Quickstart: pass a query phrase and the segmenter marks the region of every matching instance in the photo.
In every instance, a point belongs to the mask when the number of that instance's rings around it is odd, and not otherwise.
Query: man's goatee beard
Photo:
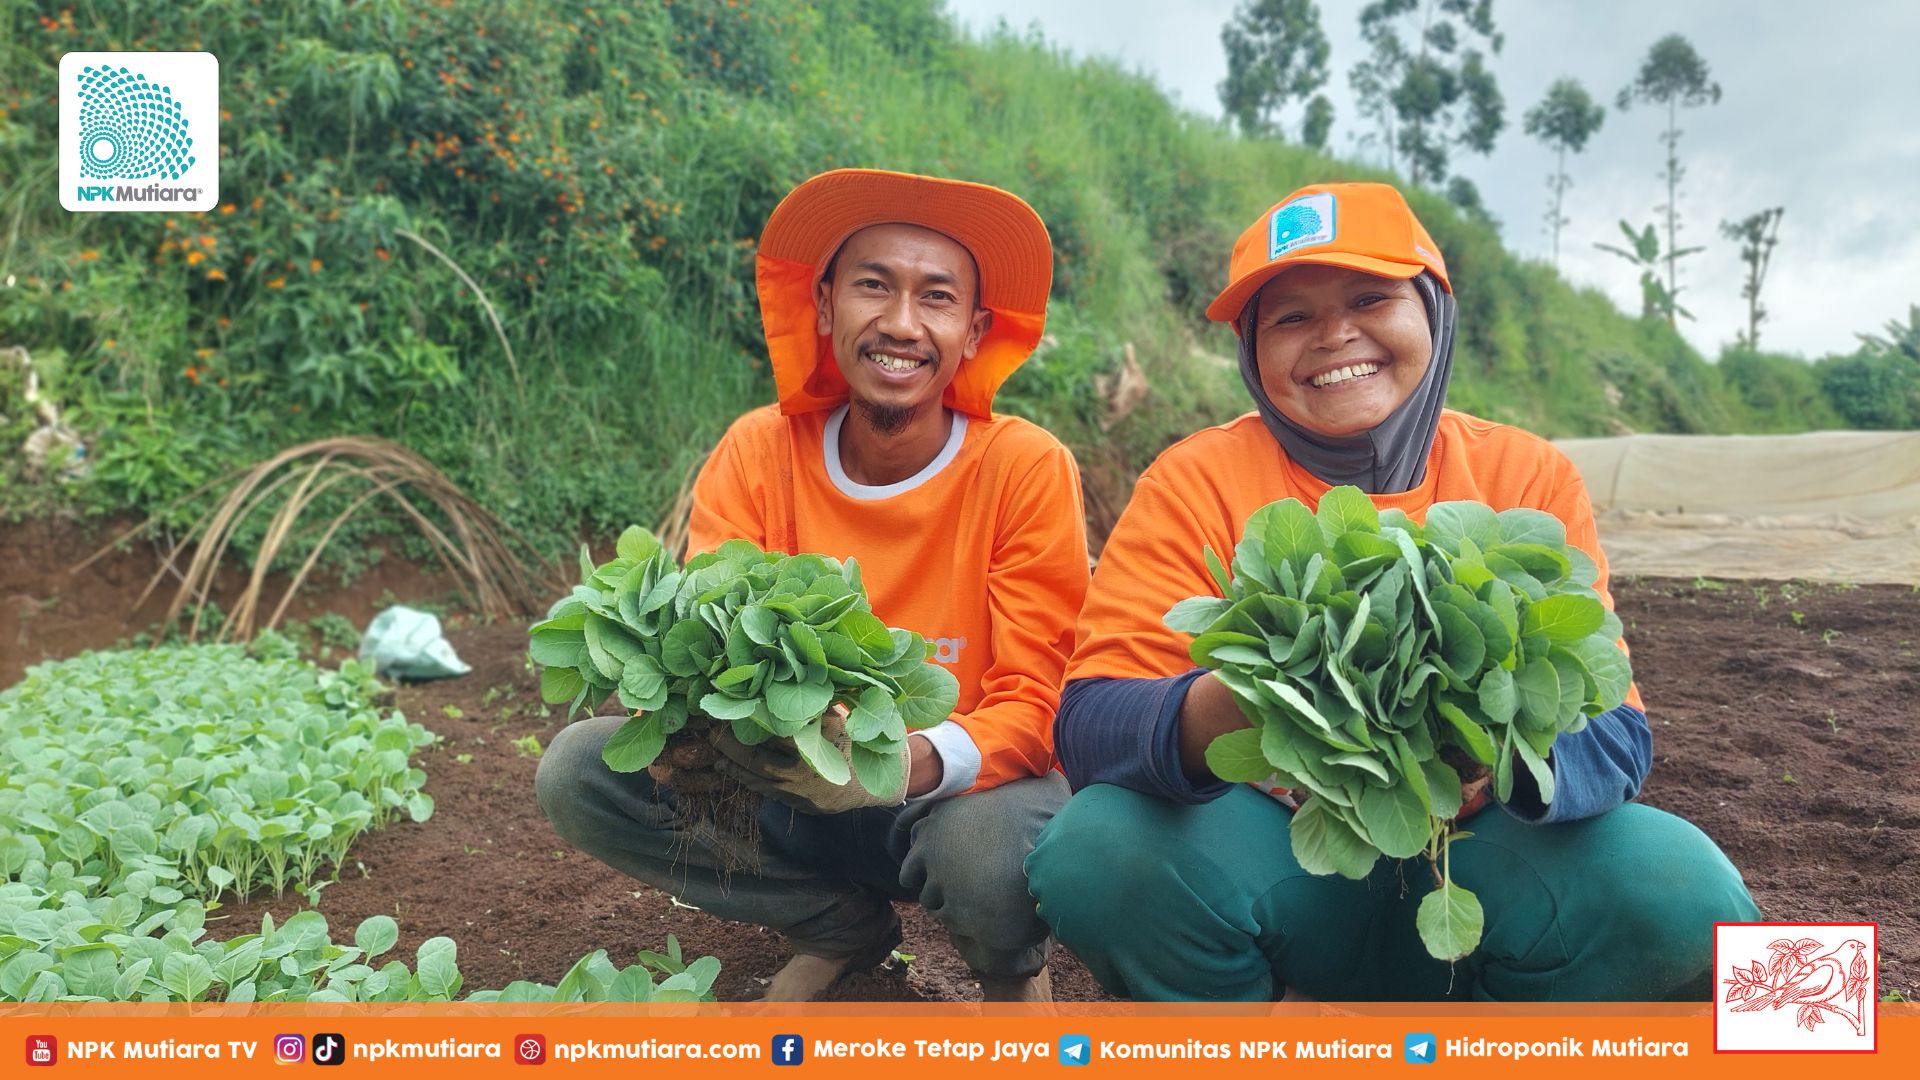
[[[856,404],[867,426],[876,433],[888,437],[897,436],[906,430],[916,416],[917,408],[910,406],[900,406],[879,404],[864,400],[856,400]]]

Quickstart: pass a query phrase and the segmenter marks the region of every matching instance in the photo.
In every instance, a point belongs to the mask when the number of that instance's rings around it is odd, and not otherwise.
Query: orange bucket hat
[[[1407,279],[1429,270],[1450,294],[1451,287],[1440,251],[1398,190],[1385,183],[1314,184],[1297,190],[1266,211],[1243,232],[1235,243],[1229,265],[1229,284],[1207,308],[1206,315],[1213,321],[1236,323],[1250,298],[1272,277],[1300,263],[1341,266],[1384,277]]]
[[[1052,268],[1051,240],[1041,219],[1027,203],[1006,191],[977,183],[873,169],[840,169],[817,175],[794,189],[775,209],[762,235],[756,259],[756,283],[781,412],[790,415],[831,407],[847,400],[849,387],[834,357],[829,339],[817,333],[815,286],[828,261],[852,232],[885,222],[918,225],[947,235],[969,250],[978,268],[981,305],[992,313],[992,323],[972,358],[961,364],[943,399],[948,406],[977,417],[990,417],[993,398],[1003,381],[1029,357],[1042,336]]]

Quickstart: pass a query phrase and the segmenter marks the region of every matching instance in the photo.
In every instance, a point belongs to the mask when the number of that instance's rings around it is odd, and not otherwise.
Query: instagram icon
[[[275,1061],[279,1064],[299,1064],[305,1059],[305,1037],[297,1034],[283,1034],[275,1037],[274,1042]]]

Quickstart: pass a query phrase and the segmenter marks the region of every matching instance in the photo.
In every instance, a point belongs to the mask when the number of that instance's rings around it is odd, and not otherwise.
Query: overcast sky
[[[1718,223],[1776,205],[1785,206],[1778,247],[1761,297],[1771,313],[1761,330],[1762,347],[1814,356],[1855,347],[1855,331],[1876,331],[1920,299],[1920,60],[1920,4],[1910,0],[1835,0],[1815,6],[1747,0],[1495,0],[1493,17],[1506,42],[1492,65],[1506,102],[1507,125],[1491,157],[1454,155],[1454,172],[1475,181],[1510,250],[1544,257],[1551,246],[1543,222],[1553,156],[1522,131],[1522,117],[1557,77],[1574,77],[1609,108],[1604,126],[1567,168],[1572,177],[1561,244],[1561,271],[1576,282],[1598,286],[1630,313],[1640,309],[1637,275],[1626,262],[1592,247],[1596,241],[1621,242],[1617,221],[1651,222],[1666,196],[1662,180],[1664,110],[1611,107],[1654,40],[1676,31],[1691,40],[1724,92],[1720,104],[1682,113],[1682,246],[1706,244],[1709,251],[1681,262],[1682,303],[1699,317],[1682,331],[1711,357],[1746,324],[1738,245],[1719,236]],[[1185,108],[1218,116],[1216,86],[1226,73],[1219,35],[1237,0],[947,0],[964,25],[978,31],[1003,18],[1019,29],[1037,23],[1048,39],[1079,54],[1115,56],[1149,74]],[[1347,70],[1366,54],[1356,26],[1363,0],[1318,0],[1331,51],[1327,92],[1337,108],[1331,147],[1342,156],[1367,157],[1354,140],[1364,133],[1347,84]],[[1282,120],[1298,131],[1298,106]]]

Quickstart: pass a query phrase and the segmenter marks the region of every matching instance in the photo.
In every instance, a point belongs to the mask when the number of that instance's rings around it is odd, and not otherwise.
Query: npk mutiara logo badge
[[[76,52],[63,55],[59,71],[59,170],[62,207],[72,212],[205,212],[218,203],[219,68],[217,58],[206,52]]]

